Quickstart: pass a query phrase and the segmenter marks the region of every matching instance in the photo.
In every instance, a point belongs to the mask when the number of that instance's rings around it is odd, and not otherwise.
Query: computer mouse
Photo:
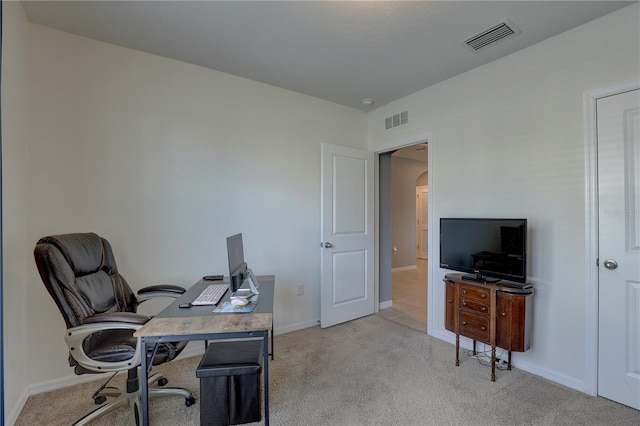
[[[234,306],[243,306],[248,304],[249,303],[248,299],[244,298],[234,298],[232,299],[231,300],[231,304]]]

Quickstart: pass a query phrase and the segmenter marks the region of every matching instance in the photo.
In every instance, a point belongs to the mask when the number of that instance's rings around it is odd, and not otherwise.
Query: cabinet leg
[[[507,369],[510,370],[512,369],[511,358],[512,352],[510,351],[508,351],[508,360]]]
[[[474,356],[477,355],[476,346],[476,340],[473,340],[473,354]]]
[[[459,335],[456,335],[456,366],[459,366],[459,339],[460,339]]]
[[[491,381],[494,382],[495,382],[495,372],[496,354],[496,347],[492,345],[492,358],[491,365],[492,363]]]

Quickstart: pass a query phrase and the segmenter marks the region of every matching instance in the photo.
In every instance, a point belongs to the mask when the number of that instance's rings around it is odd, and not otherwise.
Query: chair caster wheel
[[[158,383],[158,386],[164,386],[168,384],[168,379],[164,378],[160,378],[162,379],[159,379],[157,383]]]
[[[94,398],[94,403],[97,405],[99,405],[105,402],[106,401],[106,397],[104,396],[98,396]]]
[[[195,404],[195,399],[192,395],[191,397],[185,398],[185,405],[188,407]]]

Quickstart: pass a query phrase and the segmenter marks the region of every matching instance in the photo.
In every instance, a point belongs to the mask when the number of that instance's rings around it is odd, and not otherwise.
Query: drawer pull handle
[[[481,296],[482,298],[486,298],[486,294],[483,293]]]
[[[483,312],[486,311],[486,307],[481,307],[481,309]]]
[[[463,294],[467,294],[467,291],[465,290],[463,290]]]
[[[463,302],[463,306],[466,306],[467,304],[467,302]]]
[[[452,299],[448,299],[448,303],[453,303],[453,300]]]
[[[484,331],[486,331],[486,328],[487,327],[483,326],[480,328]]]
[[[506,316],[506,312],[502,312],[502,316],[505,317]]]
[[[467,323],[468,322],[464,321],[463,320],[462,325],[466,325]]]

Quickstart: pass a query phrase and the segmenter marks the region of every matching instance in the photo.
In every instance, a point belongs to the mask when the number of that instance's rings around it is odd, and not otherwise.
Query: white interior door
[[[420,186],[416,188],[416,221],[417,225],[416,230],[417,252],[416,257],[422,259],[428,259],[428,191],[427,186]]]
[[[375,300],[374,285],[374,153],[334,145],[322,144],[321,183],[321,327],[327,327],[374,313]]]
[[[640,410],[640,89],[597,100],[598,190],[599,214],[599,277],[598,394],[605,397]]]

